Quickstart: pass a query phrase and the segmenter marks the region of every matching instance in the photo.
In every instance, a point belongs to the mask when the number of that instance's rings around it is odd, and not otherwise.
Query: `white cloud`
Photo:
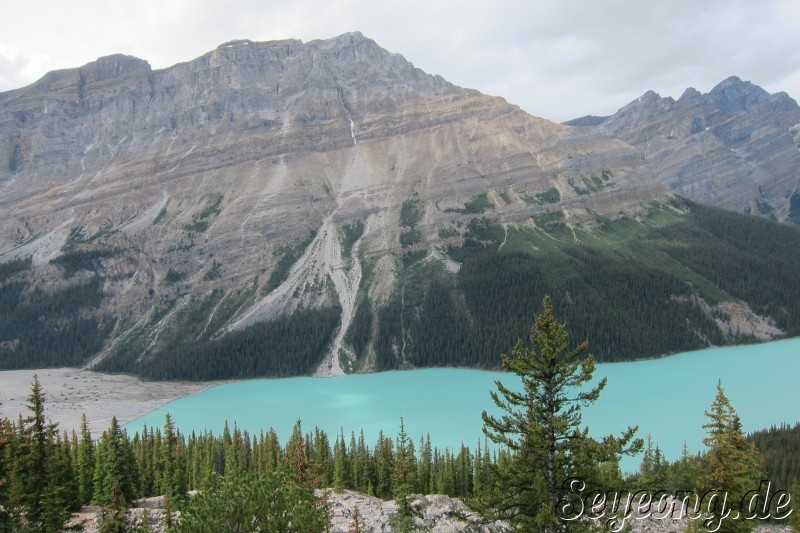
[[[800,17],[800,4],[794,0],[678,0],[656,3],[633,0],[498,0],[492,3],[448,0],[388,0],[379,3],[362,0],[318,0],[289,3],[272,0],[232,0],[225,2],[178,0],[120,0],[112,2],[34,0],[5,7],[0,29],[5,46],[0,47],[0,91],[32,82],[50,69],[79,66],[102,55],[121,52],[147,59],[156,69],[191,59],[231,39],[271,40],[295,37],[305,40],[328,38],[349,31],[360,31],[391,51],[400,53],[419,67],[460,85],[500,96],[534,114],[561,121],[585,114],[609,114],[649,89],[677,98],[688,85],[705,92],[723,79],[735,74],[774,91],[784,90],[800,98],[800,35],[795,26]]]

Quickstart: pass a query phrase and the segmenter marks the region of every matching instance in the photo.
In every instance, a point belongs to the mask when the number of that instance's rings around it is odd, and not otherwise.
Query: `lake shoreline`
[[[198,394],[220,384],[233,382],[233,380],[200,382],[168,381],[143,381],[134,376],[119,374],[105,374],[82,368],[64,367],[60,368],[13,370],[0,371],[0,418],[17,419],[20,414],[23,418],[28,416],[27,399],[30,394],[33,377],[37,375],[46,399],[45,416],[53,422],[58,423],[58,430],[80,431],[81,416],[86,414],[87,424],[93,436],[98,437],[109,425],[113,416],[122,425],[146,415],[174,400]]]

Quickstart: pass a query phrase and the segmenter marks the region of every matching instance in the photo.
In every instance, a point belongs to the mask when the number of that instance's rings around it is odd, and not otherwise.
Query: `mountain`
[[[572,127],[533,117],[502,99],[458,87],[422,71],[356,32],[325,41],[229,42],[193,61],[157,71],[136,57],[110,56],[76,69],[51,72],[32,85],[0,95],[0,177],[0,368],[88,364],[100,370],[134,372],[149,378],[198,379],[315,373],[319,375],[433,365],[498,366],[498,355],[526,331],[544,293],[552,294],[558,311],[594,342],[601,360],[647,357],[684,349],[799,333],[796,262],[800,242],[797,229],[759,218],[714,210],[675,195],[743,212],[744,192],[758,179],[766,206],[750,211],[792,221],[789,169],[798,153],[787,122],[798,107],[785,96],[726,89],[681,104],[649,94],[594,126]],[[714,174],[732,182],[717,194],[688,194],[714,185]],[[676,128],[688,117],[703,116],[702,132]],[[750,170],[736,172],[735,162],[746,160]],[[720,267],[727,260],[749,271]],[[733,160],[726,141],[740,151]]]
[[[770,94],[754,84],[732,77],[725,80],[704,95],[690,87],[678,100],[662,97],[651,91],[623,108],[611,117],[584,117],[566,124],[588,127],[599,135],[611,135],[639,148],[648,161],[648,165],[660,182],[677,194],[695,201],[739,212],[756,213],[794,224],[800,223],[800,195],[797,191],[800,163],[800,107],[785,93]]]

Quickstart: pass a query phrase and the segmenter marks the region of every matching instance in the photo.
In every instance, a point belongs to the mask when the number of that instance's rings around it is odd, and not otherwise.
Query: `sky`
[[[794,0],[515,0],[472,1],[468,0],[232,0],[222,1],[158,0],[28,0],[5,3],[0,14],[0,92],[30,84],[50,70],[80,66],[107,54],[124,53],[147,60],[153,68],[164,68],[199,56],[234,38],[261,41],[296,38],[306,41],[331,38],[349,31],[359,31],[388,50],[400,54],[429,74],[439,74],[452,83],[502,97],[532,114],[559,122],[589,114],[609,115],[649,90],[677,99],[688,86],[706,92],[732,74],[775,92],[783,91],[800,100],[800,1]]]

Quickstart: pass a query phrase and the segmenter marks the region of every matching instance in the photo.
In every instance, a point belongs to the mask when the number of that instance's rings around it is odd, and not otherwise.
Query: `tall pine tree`
[[[744,495],[749,491],[759,488],[759,483],[764,477],[760,455],[754,444],[747,442],[742,431],[740,420],[726,395],[720,383],[718,383],[716,396],[705,416],[710,420],[702,426],[708,433],[703,442],[709,448],[702,460],[702,471],[701,482],[706,490],[716,490],[727,496],[727,503],[732,515],[738,515],[740,519],[736,519],[732,516],[725,518],[721,516],[722,510],[718,505],[709,513],[708,524],[713,527],[720,526],[718,531],[725,533],[732,532],[751,531],[755,525],[752,520],[742,519],[747,513],[747,509],[740,509],[739,505]]]
[[[491,391],[492,400],[505,413],[498,418],[483,411],[484,432],[493,442],[505,446],[513,452],[506,463],[492,470],[493,485],[484,498],[484,515],[508,520],[511,525],[526,531],[561,531],[566,524],[558,515],[557,508],[562,496],[564,482],[571,477],[581,477],[590,485],[599,478],[598,464],[618,460],[620,455],[638,452],[642,445],[641,439],[633,439],[636,428],[629,428],[619,437],[609,436],[600,441],[589,437],[587,428],[581,428],[581,407],[595,402],[606,384],[605,378],[592,388],[587,387],[595,369],[594,357],[585,354],[588,348],[587,340],[570,350],[569,335],[565,325],[555,319],[550,298],[545,296],[543,314],[536,316],[530,334],[530,346],[519,339],[510,356],[502,355],[503,367],[521,377],[523,389],[520,393],[496,381],[497,391]]]

